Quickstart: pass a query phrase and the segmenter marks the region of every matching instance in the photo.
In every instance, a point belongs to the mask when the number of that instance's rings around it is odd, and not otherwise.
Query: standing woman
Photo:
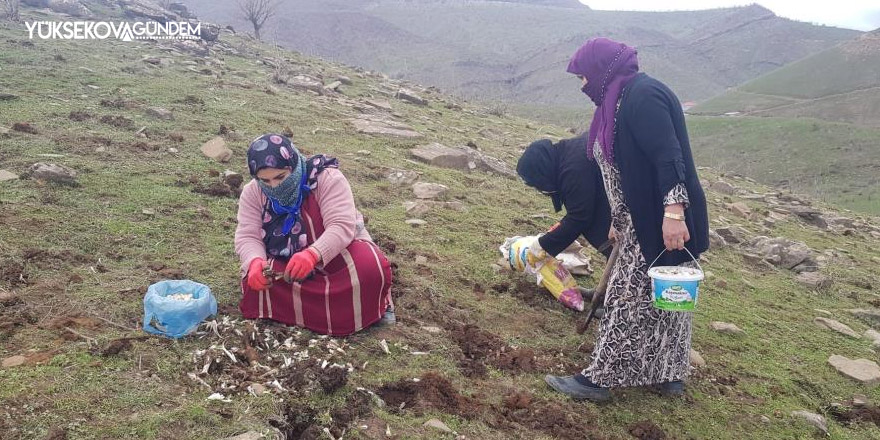
[[[394,323],[394,314],[390,293],[392,275],[389,262],[364,228],[363,217],[356,208],[349,183],[339,170],[337,159],[322,155],[304,158],[286,136],[267,134],[256,139],[250,144],[247,155],[249,171],[254,180],[244,186],[239,202],[238,223],[235,235],[235,249],[241,260],[242,286],[241,312],[247,319],[266,318],[309,329],[318,333],[341,336],[359,331],[379,321]]]
[[[639,71],[636,51],[627,45],[604,38],[595,38],[587,41],[572,57],[567,71],[582,79],[582,90],[597,106],[589,131],[587,152],[599,165],[611,211],[611,235],[616,237],[620,252],[611,274],[605,300],[605,310],[590,365],[577,375],[564,377],[548,375],[545,379],[551,387],[576,399],[605,400],[610,397],[609,388],[658,385],[664,394],[679,395],[683,393],[683,381],[688,374],[692,329],[692,313],[662,311],[653,307],[651,281],[647,273],[650,263],[658,257],[657,265],[687,265],[691,260],[685,248],[695,256],[708,249],[708,219],[705,196],[698,179],[689,144],[683,112],[675,94],[661,82]]]

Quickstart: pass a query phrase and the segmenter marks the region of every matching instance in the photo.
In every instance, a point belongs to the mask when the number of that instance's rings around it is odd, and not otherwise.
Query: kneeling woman
[[[239,202],[238,223],[235,235],[235,249],[241,260],[243,296],[239,306],[245,319],[266,318],[309,329],[318,333],[342,336],[359,331],[381,320],[385,323],[394,323],[393,306],[390,293],[392,274],[388,260],[374,243],[364,227],[363,218],[356,208],[349,183],[339,170],[336,158],[320,155],[305,159],[286,136],[267,134],[250,143],[247,156],[249,171],[254,179],[244,186]]]

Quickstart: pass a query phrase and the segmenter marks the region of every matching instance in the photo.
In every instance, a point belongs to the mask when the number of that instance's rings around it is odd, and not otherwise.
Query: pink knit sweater
[[[318,175],[316,188],[308,197],[316,197],[326,231],[310,246],[320,254],[322,262],[329,262],[356,239],[373,241],[364,226],[362,214],[356,209],[351,189],[347,180],[339,170],[334,168],[327,168]],[[254,179],[244,186],[239,200],[238,221],[234,242],[236,253],[240,256],[242,276],[246,275],[250,262],[255,258],[266,258],[266,249],[261,237],[262,223],[262,211],[267,199]]]

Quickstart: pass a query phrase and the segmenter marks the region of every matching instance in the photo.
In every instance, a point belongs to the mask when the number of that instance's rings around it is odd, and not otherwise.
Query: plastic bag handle
[[[689,250],[685,247],[684,248],[684,249],[690,256],[697,266],[700,271],[705,273],[697,260]],[[651,269],[657,261],[666,251],[665,247],[659,255],[655,258],[651,264],[650,264],[648,269]]]

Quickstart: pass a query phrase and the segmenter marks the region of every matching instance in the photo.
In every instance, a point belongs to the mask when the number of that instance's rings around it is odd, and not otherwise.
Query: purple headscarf
[[[636,50],[625,44],[605,38],[592,38],[582,45],[571,58],[567,72],[585,77],[588,81],[587,85],[581,89],[597,106],[590,127],[587,149],[589,157],[593,158],[593,143],[598,139],[606,161],[612,162],[614,157],[613,144],[616,105],[622,91],[632,78],[636,76],[639,70]]]

